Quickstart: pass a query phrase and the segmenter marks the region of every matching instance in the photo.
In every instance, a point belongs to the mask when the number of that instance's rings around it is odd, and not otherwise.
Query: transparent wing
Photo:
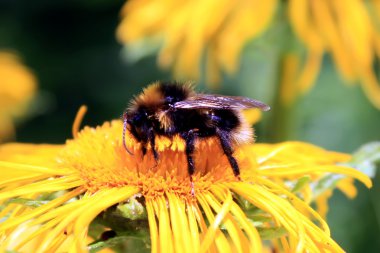
[[[240,109],[259,108],[264,111],[269,111],[270,107],[264,103],[257,100],[251,99],[246,97],[236,96],[226,96],[210,94],[197,94],[190,97],[186,100],[180,101],[174,104],[174,108],[185,109],[200,109],[204,108],[217,109]]]

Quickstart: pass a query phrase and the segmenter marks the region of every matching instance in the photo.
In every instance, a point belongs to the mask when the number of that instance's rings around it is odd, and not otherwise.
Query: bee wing
[[[190,97],[186,100],[180,101],[174,104],[174,107],[180,109],[200,109],[205,108],[205,109],[209,108],[214,109],[240,109],[240,110],[252,108],[258,108],[264,111],[269,111],[270,107],[262,102],[252,99],[246,97],[236,96],[227,96],[208,94],[197,94]]]

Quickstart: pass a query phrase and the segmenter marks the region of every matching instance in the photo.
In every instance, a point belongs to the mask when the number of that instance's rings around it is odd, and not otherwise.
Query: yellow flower
[[[173,67],[176,78],[199,80],[203,54],[206,55],[207,77],[208,83],[216,84],[220,77],[220,69],[229,73],[235,72],[238,67],[240,52],[247,41],[259,35],[267,26],[276,9],[276,0],[259,1],[255,0],[247,1],[218,1],[214,0],[208,1],[197,0],[187,1],[159,0],[149,1],[133,0],[127,2],[122,11],[123,18],[117,30],[117,38],[128,46],[137,45],[147,39],[153,42],[162,44],[157,63],[164,68]]]
[[[258,123],[261,120],[262,114],[261,110],[257,108],[252,108],[254,109],[248,109],[243,111],[243,114],[245,119],[248,123],[250,125],[254,125]]]
[[[325,0],[314,1],[296,0],[290,0],[288,4],[288,9],[289,19],[294,32],[308,49],[308,55],[303,68],[297,78],[296,83],[297,89],[303,92],[309,90],[312,86],[321,67],[324,52],[331,54],[337,68],[344,78],[351,83],[359,81],[362,85],[364,91],[370,100],[376,107],[380,109],[380,87],[373,69],[375,58],[380,56],[380,31],[378,25],[380,14],[380,6],[378,1],[346,0],[345,1],[339,0],[335,1]],[[368,1],[370,8],[367,8]]]
[[[315,1],[311,0],[291,0],[282,4],[280,9],[276,0],[259,1],[255,0],[243,1],[175,1],[171,0],[157,1],[132,0],[127,2],[122,11],[122,20],[117,31],[117,37],[132,53],[143,54],[150,50],[160,47],[158,62],[159,66],[172,69],[176,78],[184,78],[197,80],[201,79],[202,66],[206,67],[205,74],[208,83],[215,84],[220,81],[220,72],[233,73],[238,69],[241,51],[248,41],[257,37],[268,28],[271,20],[276,13],[276,9],[286,12],[293,32],[307,49],[307,55],[305,60],[301,60],[300,56],[295,54],[284,60],[284,73],[282,85],[290,85],[295,87],[287,86],[284,91],[285,102],[289,102],[299,93],[305,93],[313,86],[320,71],[325,52],[331,54],[337,69],[348,83],[361,83],[364,91],[374,106],[380,109],[380,86],[373,69],[376,58],[380,57],[380,6],[379,1],[345,0],[338,0],[334,1],[326,0]]]
[[[332,173],[338,173],[358,179],[370,188],[371,182],[368,177],[354,169],[335,165],[350,159],[348,155],[327,151],[309,144],[298,142],[247,145],[236,149],[235,154],[241,168],[241,182],[236,179],[216,139],[210,138],[198,141],[195,155],[196,171],[194,175],[195,195],[191,194],[190,180],[188,176],[184,142],[177,136],[172,139],[157,137],[156,148],[160,155],[160,161],[156,164],[149,149],[146,155],[142,157],[140,145],[128,134],[126,144],[134,155],[127,154],[121,142],[122,122],[112,121],[95,128],[85,127],[79,134],[74,130],[74,139],[67,141],[65,145],[6,144],[0,147],[0,201],[4,206],[0,213],[0,250],[21,250],[25,247],[35,247],[33,252],[55,252],[63,247],[71,252],[86,252],[89,225],[106,209],[139,196],[147,214],[152,252],[262,252],[264,247],[261,239],[271,239],[274,246],[286,252],[319,252],[323,250],[334,252],[344,252],[330,236],[328,225],[307,203],[293,193],[284,181],[293,182],[306,175],[313,179]],[[31,246],[34,237],[38,242]]]
[[[0,52],[0,142],[14,134],[14,127],[13,122],[14,118],[22,116],[25,113],[27,106],[34,94],[36,89],[36,79],[29,69],[21,64],[18,58],[13,54],[6,52]]]

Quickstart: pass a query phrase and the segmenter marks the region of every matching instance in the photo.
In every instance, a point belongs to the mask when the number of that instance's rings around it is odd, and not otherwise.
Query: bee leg
[[[236,160],[233,156],[233,150],[231,146],[231,142],[228,136],[228,132],[218,129],[217,128],[216,132],[225,155],[226,155],[231,166],[233,170],[233,172],[235,176],[238,180],[242,180],[240,178],[240,170],[238,164]]]
[[[141,141],[141,146],[142,154],[144,157],[147,151],[147,148],[146,147],[147,143],[145,141]]]
[[[185,149],[188,165],[188,172],[190,177],[191,193],[194,197],[195,193],[193,180],[193,176],[195,169],[193,155],[195,148],[195,138],[196,136],[193,130],[191,130],[186,133],[180,135],[185,140],[186,146],[186,151]]]
[[[151,146],[152,151],[156,164],[157,167],[157,162],[159,158],[158,154],[155,148],[155,134],[153,128],[150,128],[148,132],[148,136],[149,142]]]

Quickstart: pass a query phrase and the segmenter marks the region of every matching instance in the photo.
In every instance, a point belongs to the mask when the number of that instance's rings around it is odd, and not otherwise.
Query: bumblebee
[[[147,144],[150,144],[156,162],[158,162],[159,157],[155,147],[155,137],[160,135],[170,137],[177,135],[184,139],[186,146],[186,153],[188,165],[188,172],[192,184],[192,176],[195,170],[196,164],[194,164],[193,154],[195,149],[195,140],[210,137],[217,137],[224,152],[233,170],[234,176],[240,179],[240,173],[238,164],[233,155],[233,147],[241,144],[248,143],[253,141],[253,130],[245,120],[242,115],[242,110],[252,108],[259,108],[264,111],[270,110],[269,106],[259,101],[245,97],[233,96],[227,96],[196,93],[190,84],[186,84],[162,82],[156,82],[145,88],[141,94],[135,97],[123,115],[123,143],[126,151],[132,154],[125,145],[125,134],[128,129],[137,141],[142,144],[142,151],[145,156]]]

